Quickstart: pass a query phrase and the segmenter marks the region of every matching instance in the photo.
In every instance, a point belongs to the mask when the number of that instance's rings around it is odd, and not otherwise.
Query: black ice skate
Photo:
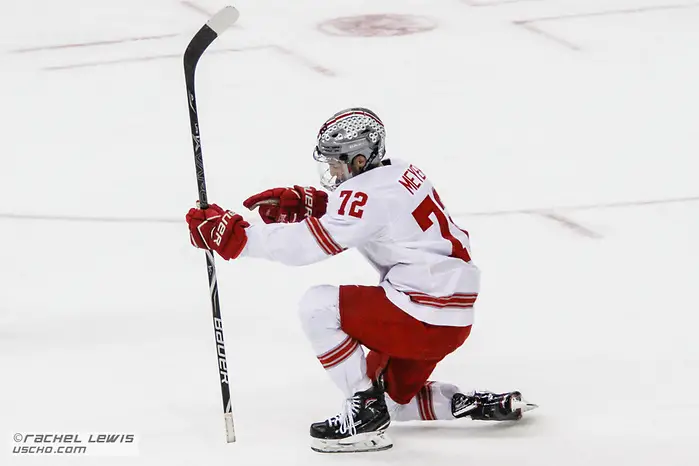
[[[383,390],[379,386],[375,386],[365,391],[355,393],[353,397],[347,400],[345,408],[341,413],[322,422],[318,422],[311,425],[310,432],[312,439],[312,450],[330,453],[375,451],[384,450],[392,447],[392,442],[385,436],[384,432],[390,423],[390,416],[385,402]]]
[[[514,421],[519,420],[524,412],[529,411],[538,407],[536,404],[529,403],[522,399],[521,393],[517,391],[500,394],[484,391],[479,392],[478,391],[467,394],[458,393],[453,396],[451,404],[452,410],[452,414],[457,418],[469,416],[474,420]]]

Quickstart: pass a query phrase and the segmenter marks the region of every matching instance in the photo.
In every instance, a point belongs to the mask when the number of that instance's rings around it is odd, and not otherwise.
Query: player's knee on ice
[[[439,382],[432,382],[426,384],[424,389],[422,390],[406,404],[400,404],[396,402],[387,395],[386,398],[386,403],[390,412],[391,420],[401,422],[419,420],[453,420],[451,405],[451,401],[454,395],[461,391],[458,387],[452,384]]]

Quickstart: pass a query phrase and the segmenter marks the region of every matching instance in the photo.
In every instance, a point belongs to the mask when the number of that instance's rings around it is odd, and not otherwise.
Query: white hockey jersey
[[[398,307],[420,321],[435,325],[450,326],[469,326],[473,320],[473,307],[479,288],[479,270],[471,260],[468,234],[457,227],[446,210],[433,186],[422,171],[412,165],[398,162],[378,167],[345,181],[329,195],[327,213],[320,219],[310,217],[297,224],[260,224],[247,228],[248,241],[242,253],[243,256],[264,258],[290,265],[304,265],[317,262],[355,246],[380,274],[379,285],[383,287],[389,300]]]

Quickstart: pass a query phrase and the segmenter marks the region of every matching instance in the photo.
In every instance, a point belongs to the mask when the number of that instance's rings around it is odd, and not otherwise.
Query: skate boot
[[[312,443],[311,448],[316,451],[330,453],[375,451],[384,450],[392,447],[392,442],[386,437],[384,432],[390,423],[390,416],[386,405],[383,391],[377,384],[365,391],[355,393],[353,397],[347,400],[341,413],[322,422],[313,423],[310,428]]]
[[[467,394],[456,393],[453,397],[451,404],[452,410],[452,414],[457,418],[469,416],[474,420],[483,420],[508,421],[519,420],[524,412],[534,409],[539,406],[527,402],[523,400],[520,392],[516,391],[501,394],[497,394],[486,391],[477,391]]]

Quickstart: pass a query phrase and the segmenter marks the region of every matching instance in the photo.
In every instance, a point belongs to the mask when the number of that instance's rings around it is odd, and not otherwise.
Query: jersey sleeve
[[[300,223],[286,224],[259,224],[253,225],[246,229],[248,239],[241,256],[261,258],[294,266],[300,266],[318,262],[330,256],[320,248],[309,230],[306,221]]]
[[[308,217],[303,222],[292,224],[259,224],[249,227],[246,231],[248,238],[246,246],[242,253],[243,256],[263,258],[288,265],[299,266],[314,263],[340,253],[349,248],[359,246],[381,235],[388,217],[382,213],[382,206],[377,202],[373,203],[367,194],[362,193],[354,199],[344,199],[345,196],[353,196],[352,192],[341,197],[334,192],[329,198],[327,213],[321,218]]]

